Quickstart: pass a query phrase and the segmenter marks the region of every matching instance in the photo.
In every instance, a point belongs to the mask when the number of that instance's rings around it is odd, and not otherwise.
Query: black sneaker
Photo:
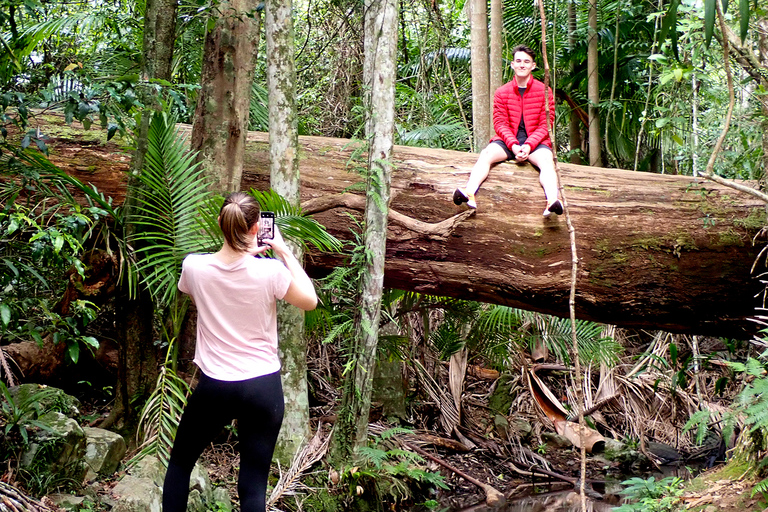
[[[562,204],[559,200],[557,200],[545,210],[544,215],[544,216],[548,216],[551,213],[555,213],[556,215],[560,215],[564,212]]]
[[[461,191],[462,190],[458,188],[454,191],[453,196],[453,201],[456,205],[460,205],[463,203],[468,201],[468,198],[465,193]]]

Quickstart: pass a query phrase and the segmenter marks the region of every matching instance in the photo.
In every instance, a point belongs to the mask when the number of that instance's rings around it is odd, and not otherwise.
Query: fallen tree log
[[[748,317],[753,314],[762,285],[750,273],[761,246],[752,241],[766,223],[765,205],[755,198],[703,179],[562,164],[561,176],[575,230],[579,263],[576,302],[576,317],[620,326],[747,338],[757,330]],[[567,317],[571,267],[570,243],[564,217],[541,217],[545,202],[535,168],[508,163],[497,165],[477,195],[479,207],[476,213],[454,205],[450,197],[455,187],[465,182],[477,155],[452,151],[396,146],[393,153],[392,199],[384,285],[417,292],[500,304]],[[303,207],[337,237],[351,241],[354,227],[348,213],[358,214],[364,206],[363,179],[354,169],[353,150],[360,146],[347,140],[318,137],[300,137],[300,162]],[[52,161],[121,203],[125,190],[122,171],[128,167],[127,150],[113,142],[105,143],[100,132],[79,132],[48,127]],[[242,188],[266,189],[269,185],[267,134],[250,132]],[[310,274],[317,277],[346,262],[344,255],[310,252],[305,260]]]

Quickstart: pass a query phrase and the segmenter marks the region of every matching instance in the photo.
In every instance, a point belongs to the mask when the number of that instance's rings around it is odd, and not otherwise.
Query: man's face
[[[512,66],[516,76],[520,78],[525,78],[529,76],[531,72],[535,69],[536,65],[531,56],[524,52],[515,52]]]

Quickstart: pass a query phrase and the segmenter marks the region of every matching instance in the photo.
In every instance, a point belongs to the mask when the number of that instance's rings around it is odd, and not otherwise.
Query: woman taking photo
[[[225,239],[221,249],[213,254],[191,254],[184,259],[178,289],[191,297],[198,310],[195,362],[201,370],[201,376],[182,416],[175,439],[163,490],[163,512],[186,512],[191,471],[204,449],[232,420],[236,418],[240,460],[238,489],[241,512],[265,512],[266,488],[273,452],[283,417],[284,407],[278,352],[276,301],[281,299],[306,311],[316,308],[317,298],[313,284],[276,229],[274,239],[263,239],[264,246],[257,246],[256,235],[259,229],[260,209],[258,202],[246,193],[236,192],[225,198],[218,220]],[[281,260],[253,257],[269,249]]]

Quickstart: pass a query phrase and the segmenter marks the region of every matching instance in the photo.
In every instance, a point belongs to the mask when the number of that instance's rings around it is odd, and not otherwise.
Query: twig
[[[563,206],[570,239],[572,264],[571,273],[571,282],[569,298],[569,306],[573,347],[573,355],[575,371],[575,383],[576,405],[579,421],[579,432],[581,451],[580,483],[579,490],[581,501],[581,508],[583,512],[587,511],[584,481],[586,477],[586,445],[584,437],[585,425],[582,403],[583,399],[582,384],[575,311],[575,296],[578,271],[578,260],[576,246],[575,230],[572,223],[564,189],[561,181],[555,141],[555,135],[551,126],[548,93],[548,86],[550,71],[546,48],[546,15],[544,5],[544,0],[540,0],[539,5],[542,35],[542,54],[544,63],[545,111],[548,132],[552,141],[553,159],[559,187],[563,202]]]
[[[768,195],[751,187],[729,180],[723,178],[711,172],[710,164],[708,164],[707,168],[702,175],[708,179],[715,182],[734,189],[751,195],[767,203],[768,203]],[[716,150],[719,151],[719,145]],[[709,159],[713,162],[712,158]]]
[[[505,496],[499,491],[490,485],[486,484],[456,468],[438,457],[432,455],[418,447],[405,441],[404,446],[424,457],[435,462],[468,481],[481,488],[484,492],[486,496],[486,502],[489,507],[501,507],[506,501]]]
[[[596,403],[591,407],[583,412],[583,416],[589,416],[609,403],[617,399],[620,395],[620,393],[616,393]],[[573,416],[568,416],[565,420],[570,422],[577,418]]]

